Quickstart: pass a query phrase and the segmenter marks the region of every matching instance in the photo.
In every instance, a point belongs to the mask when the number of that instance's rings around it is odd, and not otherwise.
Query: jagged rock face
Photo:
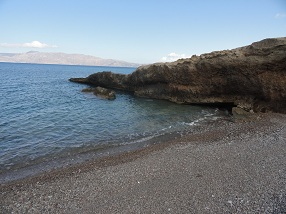
[[[231,50],[219,51],[192,57],[188,59],[183,59],[170,63],[158,63],[139,67],[136,71],[129,75],[115,74],[108,72],[97,73],[92,75],[85,79],[89,83],[105,87],[125,90],[134,91],[135,95],[144,97],[169,100],[176,103],[199,104],[213,104],[218,103],[233,104],[248,111],[253,110],[257,112],[263,112],[270,111],[286,113],[286,36],[285,38],[267,39],[252,44],[248,46]]]

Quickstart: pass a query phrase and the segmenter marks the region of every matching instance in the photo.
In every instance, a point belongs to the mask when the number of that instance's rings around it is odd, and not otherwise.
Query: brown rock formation
[[[76,79],[71,79],[71,81],[96,85],[109,88],[133,91],[135,95],[144,97],[169,100],[176,103],[197,104],[232,104],[247,111],[264,112],[270,111],[286,113],[286,37],[281,38],[267,39],[251,44],[251,45],[231,50],[218,51],[198,56],[193,56],[187,59],[181,59],[175,62],[169,63],[158,63],[140,67],[130,75],[116,74],[109,72],[104,72],[93,74],[86,78]]]
[[[104,99],[112,100],[116,99],[115,91],[108,89],[98,86],[94,88],[86,88],[81,91],[84,92],[91,92],[95,95]]]

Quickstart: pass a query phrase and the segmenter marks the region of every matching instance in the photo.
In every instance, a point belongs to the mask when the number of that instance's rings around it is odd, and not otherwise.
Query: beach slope
[[[189,134],[162,144],[148,147],[140,151],[131,152],[85,164],[60,171],[39,176],[14,183],[1,185],[0,203],[1,203],[0,213],[286,213],[286,115],[276,114],[255,114],[253,118],[236,122],[222,120],[197,127]]]

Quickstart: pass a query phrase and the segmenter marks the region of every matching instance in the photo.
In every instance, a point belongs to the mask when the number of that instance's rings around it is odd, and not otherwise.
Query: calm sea
[[[25,169],[31,169],[29,173],[50,168],[46,166],[54,167],[59,164],[65,165],[67,158],[84,156],[89,158],[93,155],[101,152],[108,148],[135,148],[153,142],[158,142],[162,139],[171,137],[173,133],[182,133],[201,123],[220,118],[225,116],[223,112],[212,108],[174,104],[166,101],[138,98],[129,93],[117,92],[117,99],[113,101],[101,99],[91,94],[82,93],[81,90],[88,86],[69,82],[68,79],[72,77],[85,77],[93,73],[101,71],[110,71],[127,74],[133,72],[135,68],[54,65],[26,64],[0,63],[0,175],[0,182],[9,179],[29,175]]]

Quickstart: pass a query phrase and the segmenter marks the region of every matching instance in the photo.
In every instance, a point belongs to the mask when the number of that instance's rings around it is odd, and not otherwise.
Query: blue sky
[[[265,38],[286,36],[286,0],[147,0],[49,0],[45,1],[35,0],[0,0],[0,52],[26,52],[32,50],[47,52],[54,52],[77,53],[140,63],[151,63],[161,61],[168,61],[181,57],[186,57],[196,54],[200,54],[213,51],[240,47]]]

